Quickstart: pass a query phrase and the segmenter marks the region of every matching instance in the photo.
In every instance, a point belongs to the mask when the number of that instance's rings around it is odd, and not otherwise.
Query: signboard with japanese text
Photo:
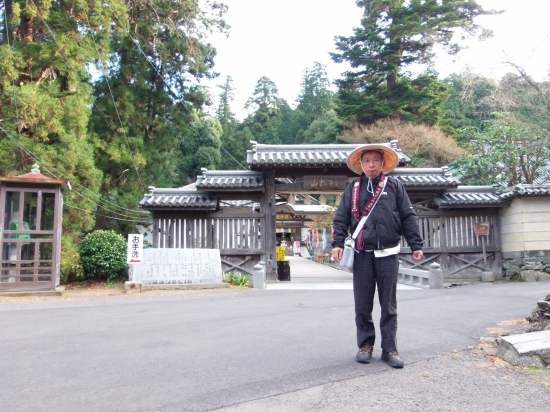
[[[488,236],[490,233],[490,223],[488,222],[480,222],[474,224],[474,231],[477,237],[478,236]]]
[[[171,285],[202,283],[222,283],[222,272],[220,252],[219,249],[187,249],[165,248],[153,248],[143,250],[143,264],[137,265],[131,267],[133,281],[139,281],[144,285]]]
[[[303,185],[304,189],[311,190],[344,190],[347,185],[347,176],[322,176],[304,176]]]
[[[143,253],[143,235],[139,234],[129,234],[128,237],[127,260],[127,264],[135,264],[142,263]]]
[[[276,246],[276,251],[277,261],[284,261],[285,259],[285,247],[283,246]]]

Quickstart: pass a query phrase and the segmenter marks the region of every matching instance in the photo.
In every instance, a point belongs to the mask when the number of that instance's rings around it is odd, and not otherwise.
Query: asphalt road
[[[46,301],[0,299],[0,411],[206,411],[291,393],[307,393],[320,385],[351,380],[389,369],[386,364],[378,360],[369,365],[357,364],[354,359],[356,351],[352,290],[220,290],[179,293],[151,293],[113,298],[77,300],[50,299]],[[498,321],[524,318],[550,290],[550,282],[537,283],[487,284],[440,290],[398,290],[399,329],[398,338],[400,353],[408,366],[475,345]],[[378,343],[374,357],[380,357]]]

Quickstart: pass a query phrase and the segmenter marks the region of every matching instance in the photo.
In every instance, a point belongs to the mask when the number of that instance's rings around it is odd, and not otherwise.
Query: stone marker
[[[481,280],[485,282],[492,282],[496,279],[495,278],[494,272],[490,271],[482,271],[481,274]]]
[[[126,281],[124,285],[124,289],[125,293],[141,293],[142,289],[142,284],[141,282],[131,281]]]
[[[261,261],[253,267],[253,288],[260,289],[265,289],[265,262]]]
[[[134,282],[141,282],[143,289],[153,289],[157,286],[163,289],[168,289],[170,284],[179,289],[182,285],[203,284],[222,284],[222,274],[221,261],[219,249],[173,249],[153,248],[143,250],[143,263],[139,265],[133,265],[131,268],[132,273],[131,278]]]
[[[442,271],[439,264],[434,262],[430,265],[429,276],[429,288],[432,289],[443,289],[443,282]]]
[[[497,340],[499,346],[497,350],[497,356],[514,365],[520,365],[526,367],[533,366],[544,367],[550,364],[550,331],[541,331],[503,337]]]

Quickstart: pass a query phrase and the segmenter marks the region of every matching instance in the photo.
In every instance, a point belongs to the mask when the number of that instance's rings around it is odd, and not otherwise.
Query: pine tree
[[[483,38],[489,36],[490,32],[483,29],[475,23],[475,18],[480,15],[492,13],[484,10],[475,0],[358,0],[357,5],[364,8],[363,17],[360,27],[354,29],[354,35],[349,37],[337,36],[336,45],[339,52],[330,54],[335,62],[348,62],[352,68],[344,74],[345,78],[335,81],[339,87],[338,97],[339,101],[338,113],[345,118],[356,117],[360,123],[372,123],[377,119],[390,116],[436,124],[440,119],[442,113],[441,108],[447,97],[447,86],[438,81],[435,74],[428,73],[416,78],[402,75],[403,69],[412,64],[423,64],[430,63],[434,56],[433,49],[436,44],[445,47],[449,53],[457,53],[460,48],[452,39],[456,30],[469,35],[478,35]]]
[[[306,69],[303,76],[302,81],[300,94],[297,100],[298,104],[297,109],[301,111],[305,114],[308,125],[315,120],[323,118],[333,107],[333,94],[330,90],[330,82],[328,78],[325,66],[318,62],[314,62],[313,69]]]
[[[248,127],[255,137],[258,142],[270,144],[282,144],[281,140],[278,134],[278,128],[282,121],[281,106],[281,102],[278,96],[278,89],[274,82],[264,76],[257,81],[253,95],[246,101],[245,109],[254,109],[254,113],[245,120],[244,125]]]
[[[225,84],[216,86],[222,90],[219,96],[220,102],[216,112],[217,118],[223,128],[223,133],[220,139],[224,150],[219,164],[219,168],[225,170],[234,170],[241,169],[246,162],[246,152],[249,146],[250,137],[244,131],[240,130],[240,125],[231,108],[231,105],[234,99],[234,90],[231,76],[227,76]]]
[[[235,123],[236,121],[235,114],[232,112],[231,105],[234,99],[234,93],[233,80],[231,76],[227,76],[224,84],[216,86],[222,90],[219,96],[220,102],[217,111],[216,110],[217,117],[221,125],[224,126],[229,123]]]

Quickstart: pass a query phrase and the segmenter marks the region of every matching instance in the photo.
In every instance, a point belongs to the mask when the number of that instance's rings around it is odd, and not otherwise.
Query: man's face
[[[367,177],[376,178],[380,173],[382,169],[383,163],[382,155],[376,151],[367,151],[362,154],[361,158],[361,162],[362,168],[365,173]]]

